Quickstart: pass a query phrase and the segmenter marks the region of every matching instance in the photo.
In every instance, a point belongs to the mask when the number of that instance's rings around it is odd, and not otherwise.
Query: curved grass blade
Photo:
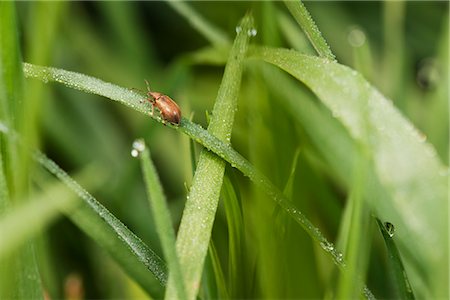
[[[154,252],[91,195],[76,182],[63,170],[55,163],[40,152],[36,151],[33,156],[35,160],[77,194],[84,202],[83,206],[67,216],[97,242],[106,248],[106,249],[136,281],[142,285],[146,290],[154,295],[160,292],[151,283],[153,275],[158,280],[161,285],[165,284],[167,279],[166,270],[164,263]],[[143,267],[148,271],[144,272]]]
[[[406,266],[413,284],[422,287],[420,293],[421,297],[445,297],[448,291],[437,288],[449,277],[442,261],[448,261],[448,235],[446,223],[448,219],[447,208],[447,167],[441,163],[432,145],[426,143],[423,135],[393,107],[393,105],[355,71],[326,59],[302,55],[297,52],[283,49],[256,48],[251,56],[271,63],[286,71],[309,87],[347,129],[351,137],[358,143],[362,143],[375,163],[373,171],[380,183],[386,197],[379,198],[373,194],[368,200],[379,216],[395,224],[398,229],[398,238],[401,242],[401,251],[405,256]]]

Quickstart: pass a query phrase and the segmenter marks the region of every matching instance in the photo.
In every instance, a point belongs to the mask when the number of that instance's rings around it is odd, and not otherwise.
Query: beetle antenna
[[[151,92],[150,86],[148,81],[145,79],[144,78],[145,84],[146,82],[148,92]]]

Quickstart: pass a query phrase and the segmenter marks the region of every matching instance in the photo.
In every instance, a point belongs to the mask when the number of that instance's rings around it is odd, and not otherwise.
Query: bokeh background
[[[153,90],[170,95],[182,108],[183,115],[207,127],[206,112],[211,112],[223,72],[227,54],[206,55],[201,51],[212,46],[172,4],[152,0],[148,2],[17,2],[17,9],[22,56],[25,62],[76,71],[125,87],[145,90],[144,78],[149,81]],[[139,163],[130,156],[132,141],[142,136],[149,146],[170,205],[175,228],[179,222],[193,173],[192,149],[197,156],[200,147],[192,147],[187,137],[115,102],[58,85],[35,83],[30,79],[25,82],[31,91],[26,95],[39,103],[39,113],[34,125],[39,134],[38,146],[70,174],[93,164],[101,167],[103,182],[90,191],[118,218],[162,256],[149,209]],[[448,2],[321,2],[304,2],[339,62],[358,70],[399,108],[426,136],[435,147],[441,160],[448,164]],[[281,189],[289,185],[297,206],[332,240],[336,238],[347,193],[302,129],[292,118],[286,108],[278,103],[276,92],[261,94],[266,88],[263,78],[253,71],[250,63],[244,75],[232,141],[233,147],[246,157]],[[277,208],[236,171],[230,168],[226,172],[242,202],[244,221],[241,269],[229,281],[241,282],[230,296],[240,298],[322,298],[336,276],[335,267],[298,227],[284,217]],[[145,294],[96,243],[65,218],[60,218],[38,241],[44,287],[52,299],[68,297],[93,298],[144,298]],[[248,10],[253,12],[258,33],[252,43],[288,48],[301,47],[304,53],[314,53],[282,2],[201,1],[186,4],[226,34],[230,41],[234,38],[236,25]],[[380,235],[375,231],[367,284],[378,298],[389,298],[395,296],[392,280],[387,274],[386,251]],[[224,272],[228,274],[228,229],[224,211],[220,205],[215,223],[213,238]],[[208,275],[213,272],[207,262],[201,296],[207,297]]]

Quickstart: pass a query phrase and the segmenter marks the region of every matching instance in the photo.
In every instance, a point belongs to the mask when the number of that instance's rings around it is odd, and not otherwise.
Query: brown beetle
[[[181,111],[179,107],[174,100],[173,100],[168,96],[158,92],[151,92],[149,84],[147,80],[145,80],[147,86],[148,92],[147,94],[149,98],[148,99],[152,105],[152,115],[153,115],[155,105],[157,109],[158,109],[163,120],[176,125],[179,125],[181,120]]]

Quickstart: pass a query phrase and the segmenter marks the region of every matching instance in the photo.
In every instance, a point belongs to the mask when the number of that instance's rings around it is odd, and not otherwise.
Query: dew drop
[[[339,253],[336,254],[336,261],[339,263],[343,263],[343,254],[339,252]]]
[[[418,135],[419,139],[419,142],[423,143],[427,140],[427,136],[423,133],[420,132]]]
[[[334,248],[332,244],[327,241],[325,242],[320,242],[320,245],[325,251],[330,252],[334,250]]]
[[[238,25],[235,29],[237,34],[241,32],[242,30],[243,29],[239,26]]]
[[[389,236],[390,237],[392,238],[394,236],[395,232],[395,228],[393,224],[389,222],[385,222],[384,225],[387,232]]]
[[[138,157],[139,153],[136,149],[132,149],[131,152],[131,156],[134,157]]]
[[[252,29],[249,29],[247,33],[249,35],[247,36],[253,37],[257,35],[257,30],[254,28],[250,28]]]
[[[134,157],[138,157],[145,149],[146,148],[145,143],[143,139],[138,139],[134,141],[132,145],[131,156]]]

